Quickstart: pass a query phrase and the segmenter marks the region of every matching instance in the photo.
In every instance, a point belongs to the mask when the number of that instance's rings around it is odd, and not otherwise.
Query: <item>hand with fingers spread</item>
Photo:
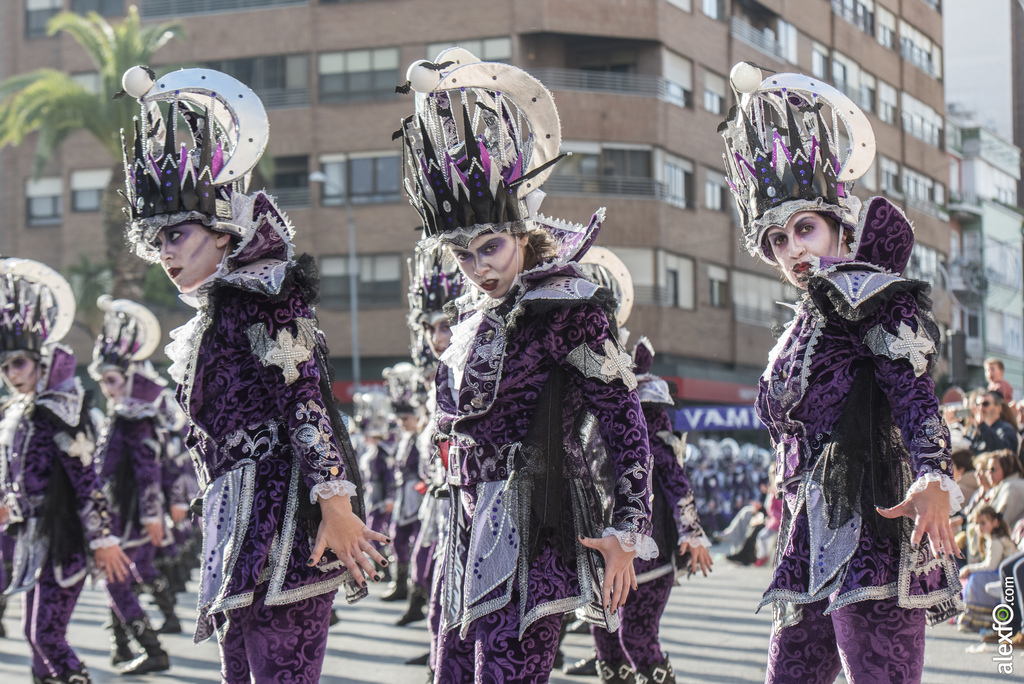
[[[120,546],[114,545],[96,549],[94,552],[94,561],[98,569],[105,572],[109,581],[116,582],[123,582],[128,579],[130,571],[130,566],[131,562]]]
[[[708,548],[701,545],[684,542],[680,546],[678,555],[683,556],[689,549],[690,555],[690,573],[695,574],[699,567],[705,577],[712,566],[712,560],[710,552]]]
[[[605,566],[605,572],[602,590],[602,604],[609,611],[616,611],[624,605],[628,596],[630,588],[637,589],[637,585],[633,562],[636,555],[636,551],[625,551],[616,536],[610,536],[599,538],[587,538],[580,536],[580,543],[589,548],[599,551],[604,558]]]
[[[911,538],[911,544],[915,549],[920,544],[924,534],[928,535],[929,544],[933,555],[937,558],[945,555],[951,558],[955,555],[962,558],[962,553],[956,543],[950,521],[950,500],[949,493],[941,488],[938,481],[929,482],[925,489],[916,492],[906,497],[900,504],[888,509],[877,508],[878,513],[884,517],[894,519],[904,516],[914,521],[914,528]]]
[[[314,567],[319,562],[324,552],[328,547],[333,551],[352,574],[356,582],[362,587],[366,586],[366,576],[378,582],[380,578],[373,564],[374,560],[383,567],[388,563],[371,542],[390,543],[390,539],[384,535],[370,530],[365,524],[352,510],[349,495],[336,495],[329,498],[319,500],[322,516],[313,550],[307,564]]]

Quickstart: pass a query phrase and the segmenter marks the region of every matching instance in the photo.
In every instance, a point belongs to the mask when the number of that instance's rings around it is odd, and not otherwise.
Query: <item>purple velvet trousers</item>
[[[591,632],[594,637],[598,660],[614,665],[628,661],[634,670],[645,670],[665,660],[658,639],[660,621],[668,601],[674,582],[674,573],[669,573],[640,585],[636,591],[631,591],[624,606],[619,611],[620,629],[614,634],[601,627],[591,626]]]
[[[797,624],[785,628],[771,638],[765,684],[831,684],[843,669],[849,684],[908,684],[921,682],[924,656],[926,615],[924,609],[907,609],[899,607],[895,598],[881,600],[857,602],[835,610],[828,617],[821,614],[828,604],[824,600],[803,606],[803,619]]]
[[[108,605],[121,622],[127,625],[134,621],[144,618],[146,614],[132,588],[135,583],[143,583],[147,581],[140,573],[140,568],[144,568],[147,558],[152,568],[153,547],[152,543],[147,543],[142,546],[126,549],[125,552],[131,562],[130,573],[127,580],[120,582],[105,580]]]
[[[410,571],[410,580],[425,591],[429,592],[431,587],[434,567],[434,555],[437,547],[436,543],[430,544],[424,546],[421,542],[421,535],[418,535],[413,547]]]
[[[413,549],[413,544],[418,535],[421,525],[419,519],[404,525],[392,524],[390,532],[391,536],[395,559],[397,563],[403,563],[407,564],[411,561]]]
[[[221,673],[224,684],[248,684],[252,682],[287,682],[291,684],[318,684],[320,678],[326,651],[329,615],[335,592],[330,592],[287,605],[265,606],[267,584],[261,584],[257,588],[252,605],[228,611],[228,626],[226,635],[219,643],[222,667]],[[223,613],[215,615],[218,630],[222,629],[225,618]]]
[[[518,635],[518,591],[513,591],[511,601],[504,607],[472,622],[465,640],[459,637],[459,631],[456,627],[440,637],[434,684],[498,684],[507,683],[542,684],[548,682],[557,650],[562,619],[561,614],[550,615],[539,619],[529,626],[521,639]]]
[[[22,622],[23,632],[32,654],[32,669],[34,674],[44,678],[64,675],[80,666],[81,662],[66,640],[66,634],[73,610],[84,585],[84,579],[71,587],[63,588],[57,583],[51,563],[46,561],[36,585],[23,595],[23,609]]]

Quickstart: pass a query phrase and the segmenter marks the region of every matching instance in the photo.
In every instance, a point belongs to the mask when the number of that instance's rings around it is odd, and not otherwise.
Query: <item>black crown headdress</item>
[[[42,354],[44,345],[56,343],[64,337],[72,326],[76,310],[74,294],[68,282],[52,268],[36,261],[18,258],[0,259],[0,361],[12,354],[22,352]]]
[[[93,351],[93,360],[88,369],[91,377],[99,381],[104,368],[113,367],[127,373],[133,364],[149,358],[158,346],[161,336],[160,324],[155,315],[147,308],[131,300],[121,299],[115,300],[107,294],[97,299],[97,307],[104,312],[103,328],[95,343]]]

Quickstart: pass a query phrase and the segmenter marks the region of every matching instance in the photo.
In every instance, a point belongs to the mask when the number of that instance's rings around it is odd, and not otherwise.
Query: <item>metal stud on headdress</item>
[[[115,368],[126,374],[133,363],[142,361],[151,356],[158,346],[161,336],[161,329],[158,319],[149,309],[131,300],[121,299],[115,300],[108,295],[103,295],[97,299],[97,306],[104,314],[103,328],[96,341],[93,352],[93,360],[88,369],[91,377],[99,381],[103,371],[108,368]]]
[[[774,262],[762,241],[768,227],[784,225],[793,214],[800,211],[826,212],[849,224],[856,224],[860,203],[851,193],[853,182],[869,170],[875,155],[875,140],[869,121],[851,99],[832,86],[817,79],[794,73],[776,74],[762,80],[760,70],[748,63],[740,63],[733,68],[730,78],[739,103],[718,129],[726,141],[727,151],[724,155],[729,185],[736,199],[748,252]]]
[[[68,282],[55,270],[37,261],[18,258],[0,259],[0,361],[13,354],[26,352],[37,355],[44,354],[44,346],[56,344],[67,334],[73,323],[76,308],[74,294]]]

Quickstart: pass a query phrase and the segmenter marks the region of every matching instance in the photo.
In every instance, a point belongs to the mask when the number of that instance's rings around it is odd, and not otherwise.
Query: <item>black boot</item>
[[[336,625],[340,622],[340,618],[338,614],[336,609],[332,607],[330,612],[329,619],[329,627]]]
[[[430,652],[429,651],[421,655],[407,660],[406,660],[404,664],[409,665],[429,665]]]
[[[131,632],[145,651],[119,670],[120,674],[134,674],[138,675],[169,670],[170,666],[168,655],[161,647],[156,633],[151,627],[147,619],[143,618],[132,622],[130,626]]]
[[[115,666],[133,660],[137,655],[132,651],[130,643],[130,635],[126,626],[122,623],[118,617],[111,612],[111,628],[113,633],[111,637],[111,664]]]
[[[76,669],[55,677],[49,676],[45,677],[41,677],[33,673],[33,684],[92,684],[92,680],[86,669],[84,663]]]
[[[665,660],[650,667],[636,672],[635,679],[636,684],[676,684],[676,679],[674,675],[674,671],[667,655]]]
[[[159,634],[179,634],[183,631],[180,622],[174,611],[175,597],[170,588],[169,581],[162,576],[153,581],[152,590],[154,603],[164,616],[164,621],[161,627],[155,631]]]
[[[564,674],[572,676],[598,676],[597,659],[596,654],[591,656],[577,661],[572,665],[568,666],[563,670]]]
[[[0,638],[6,637],[6,632],[4,627],[2,623],[2,619],[6,609],[7,603],[7,597],[0,594]]]
[[[413,583],[409,595],[409,603],[406,612],[396,623],[397,626],[404,626],[425,619],[424,609],[427,604],[428,596],[426,591],[418,585]]]
[[[636,680],[631,665],[627,660],[620,663],[608,663],[597,659],[597,670],[601,684],[635,684]]]
[[[408,591],[409,563],[397,563],[394,579],[389,586],[387,591],[381,596],[381,600],[389,602],[405,601],[408,597]]]

